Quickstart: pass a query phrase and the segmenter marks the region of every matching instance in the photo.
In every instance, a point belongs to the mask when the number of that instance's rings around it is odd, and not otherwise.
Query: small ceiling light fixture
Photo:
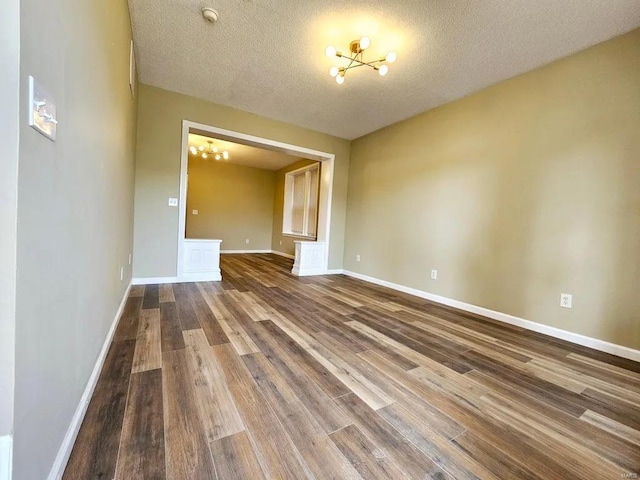
[[[189,152],[194,156],[200,156],[204,159],[207,159],[210,155],[214,156],[215,160],[229,160],[230,157],[228,151],[223,151],[219,153],[219,149],[213,145],[213,141],[209,140],[208,139],[206,147],[202,145],[196,146],[192,144],[189,148]]]
[[[350,55],[343,54],[342,52],[337,51],[335,47],[331,46],[327,46],[325,52],[326,56],[330,58],[336,57],[345,59],[349,61],[348,65],[343,67],[331,66],[329,73],[331,77],[335,78],[336,83],[343,84],[346,73],[349,70],[357,67],[366,66],[371,68],[378,72],[380,76],[385,76],[389,70],[388,64],[395,62],[397,58],[396,53],[392,51],[382,58],[367,62],[363,59],[363,51],[369,47],[371,43],[369,37],[363,36],[359,40],[355,40],[350,43]]]
[[[219,16],[218,12],[214,9],[209,7],[203,7],[201,11],[204,18],[209,22],[213,24],[214,24],[218,21]]]

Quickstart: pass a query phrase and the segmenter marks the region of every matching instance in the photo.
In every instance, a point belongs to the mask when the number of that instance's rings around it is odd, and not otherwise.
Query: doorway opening
[[[205,280],[191,274],[186,254],[196,238],[206,241],[220,240],[220,228],[211,227],[216,221],[207,221],[206,215],[202,215],[198,207],[197,192],[208,195],[200,179],[196,188],[195,173],[218,168],[218,172],[242,168],[246,171],[269,170],[280,175],[279,180],[275,184],[275,202],[273,228],[273,242],[265,249],[264,241],[251,244],[249,238],[238,239],[240,228],[236,228],[218,247],[222,253],[267,252],[293,257],[291,247],[296,239],[296,250],[303,242],[305,248],[315,248],[319,267],[312,274],[325,274],[328,269],[328,260],[332,191],[335,155],[329,153],[189,121],[183,119],[181,159],[177,269],[177,281]],[[221,206],[216,204],[218,221],[223,218]],[[228,195],[239,200],[238,193],[231,190]],[[226,200],[218,190],[218,199]],[[192,169],[193,184],[188,177]],[[283,167],[283,162],[289,164],[292,168]],[[280,217],[276,214],[280,207]],[[293,273],[300,274],[295,268]],[[262,248],[256,249],[257,244]]]

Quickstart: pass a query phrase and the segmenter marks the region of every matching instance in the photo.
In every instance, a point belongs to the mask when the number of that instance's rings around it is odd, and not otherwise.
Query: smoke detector
[[[213,24],[218,20],[219,16],[218,12],[214,9],[209,7],[203,7],[202,10],[202,14],[205,19],[209,22]]]

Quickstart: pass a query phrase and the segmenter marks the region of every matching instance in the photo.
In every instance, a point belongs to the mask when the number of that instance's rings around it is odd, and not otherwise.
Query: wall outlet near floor
[[[431,270],[431,273],[430,278],[433,280],[437,280],[438,271],[436,270]]]
[[[129,253],[128,258],[128,262],[130,266],[132,263],[132,253]]]
[[[120,268],[120,280],[122,281],[124,277],[124,268],[122,265]]]
[[[176,198],[171,197],[169,198],[168,199],[168,206],[177,207],[178,205],[178,199]]]
[[[357,254],[356,257],[355,256],[357,262],[360,262],[361,258],[359,254]]]
[[[282,246],[283,243],[281,239],[279,242],[280,247],[281,246]]]
[[[560,306],[564,308],[572,308],[572,295],[570,294],[561,293],[560,298]]]
[[[247,238],[245,241],[246,244],[249,244],[250,242],[249,238],[248,240]]]
[[[192,214],[194,215],[198,215],[199,213],[199,211],[197,209],[193,209],[195,210],[192,210]]]

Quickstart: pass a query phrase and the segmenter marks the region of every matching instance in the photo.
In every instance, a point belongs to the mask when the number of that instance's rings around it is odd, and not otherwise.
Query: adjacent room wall
[[[186,238],[223,239],[221,250],[270,250],[273,219],[273,200],[275,191],[276,171],[255,168],[189,156],[187,200]],[[192,210],[198,210],[198,214],[194,215]]]
[[[176,277],[176,269],[179,208],[166,206],[168,197],[179,197],[182,123],[183,119],[335,154],[334,176],[329,257],[329,268],[342,268],[345,216],[350,147],[349,141],[202,100],[142,84],[139,89],[138,136],[136,160],[135,221],[134,246],[134,277]]]
[[[0,339],[0,438],[8,435],[12,432],[13,420],[14,380],[15,357],[14,353],[15,335],[16,254],[17,222],[17,193],[19,140],[18,127],[19,97],[19,77],[20,5],[19,0],[4,1],[0,23],[0,100],[0,177]],[[3,454],[11,454],[0,447],[0,476],[2,476]]]
[[[625,346],[640,349],[640,295],[640,247],[640,29],[623,36],[354,141],[350,166],[345,268],[360,273]],[[573,293],[573,309],[559,308],[560,293]],[[438,269],[438,280],[430,280],[430,269]]]
[[[307,240],[305,237],[297,237],[290,235],[283,235],[284,192],[285,190],[285,179],[286,173],[318,162],[306,159],[302,159],[277,171],[276,178],[275,195],[273,203],[273,225],[272,229],[273,233],[271,243],[271,249],[277,252],[284,253],[288,255],[293,256],[295,252],[294,240]]]
[[[57,101],[58,139],[52,142],[28,126],[26,109],[20,112],[20,164],[18,184],[18,223],[16,329],[16,367],[14,441],[14,480],[47,478],[131,277],[128,258],[132,242],[134,153],[136,120],[136,103],[129,90],[129,57],[131,30],[126,0],[105,2],[77,0],[21,0],[21,23],[30,27],[21,29],[21,105],[27,105],[27,75],[33,75]],[[121,265],[124,269],[124,279],[120,279]]]

